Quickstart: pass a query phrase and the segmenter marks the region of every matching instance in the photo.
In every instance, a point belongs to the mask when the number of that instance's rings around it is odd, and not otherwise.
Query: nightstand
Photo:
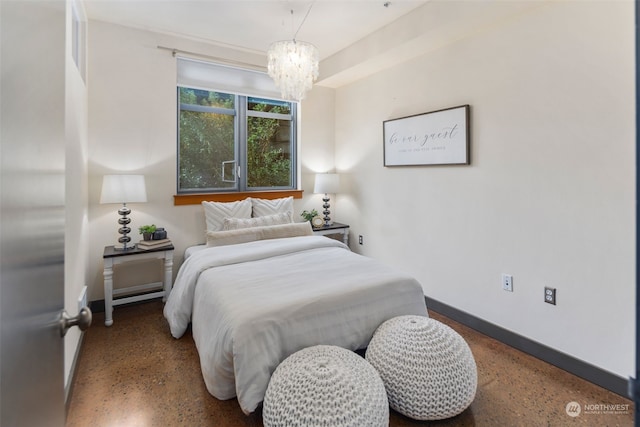
[[[328,235],[341,234],[343,243],[345,243],[348,247],[349,233],[349,225],[344,224],[335,222],[333,224],[316,228],[314,226],[313,230],[314,234],[323,235]]]
[[[112,313],[113,311],[113,306],[161,297],[165,302],[171,290],[172,284],[172,275],[173,257],[174,245],[169,245],[159,248],[143,250],[137,248],[124,251],[115,249],[114,246],[105,246],[103,255],[104,267],[105,321],[105,325],[110,327],[113,323]],[[131,261],[149,260],[152,259],[164,259],[164,277],[163,282],[157,282],[117,289],[113,290],[113,266]],[[131,294],[136,292],[137,295],[122,297],[114,299],[114,297],[123,294]]]

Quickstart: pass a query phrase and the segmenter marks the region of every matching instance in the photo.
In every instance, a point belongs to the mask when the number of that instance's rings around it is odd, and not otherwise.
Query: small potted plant
[[[146,241],[152,240],[153,233],[156,231],[156,227],[153,223],[152,225],[144,225],[140,227],[139,228],[139,233],[143,235],[143,240]]]
[[[310,221],[319,214],[318,213],[314,208],[313,210],[309,211],[305,210],[301,213],[301,218],[302,216],[305,221]]]

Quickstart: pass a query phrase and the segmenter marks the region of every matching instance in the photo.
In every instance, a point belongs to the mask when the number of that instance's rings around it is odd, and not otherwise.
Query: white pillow
[[[259,226],[265,226],[285,224],[293,222],[291,216],[287,213],[283,213],[251,218],[224,218],[222,230],[232,230],[248,228]]]
[[[301,223],[293,223],[270,226],[255,227],[242,229],[221,231],[207,231],[206,236],[208,247],[229,245],[252,242],[252,241],[303,236],[309,236],[314,234],[310,222],[303,222]]]
[[[253,212],[252,217],[258,217],[272,215],[280,213],[289,213],[291,220],[290,222],[293,222],[293,196],[284,198],[272,199],[274,200],[253,198],[251,200]]]
[[[206,229],[209,231],[215,231],[222,230],[223,224],[225,218],[251,218],[252,207],[251,198],[248,198],[244,200],[232,202],[213,202],[203,201],[202,205],[204,209],[206,224]]]

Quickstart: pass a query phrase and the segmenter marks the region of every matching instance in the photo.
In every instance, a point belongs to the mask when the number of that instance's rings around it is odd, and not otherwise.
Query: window
[[[296,158],[296,103],[260,96],[254,96],[226,91],[212,90],[178,85],[178,193],[237,192],[295,189],[297,165]]]

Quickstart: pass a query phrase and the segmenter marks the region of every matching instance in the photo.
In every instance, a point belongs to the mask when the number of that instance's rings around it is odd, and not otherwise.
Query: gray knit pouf
[[[355,427],[372,426],[389,426],[389,407],[384,385],[377,372],[365,359],[350,351],[336,346],[319,345],[301,350],[288,357],[277,367],[270,380],[263,403],[263,422],[265,427],[326,426],[334,427],[351,426]]]
[[[366,352],[366,358],[378,371],[384,383],[391,408],[411,418],[419,420],[438,420],[456,416],[468,407],[474,399],[477,386],[477,369],[474,357],[469,347],[462,337],[451,328],[433,319],[421,316],[400,316],[386,321],[376,330]]]

